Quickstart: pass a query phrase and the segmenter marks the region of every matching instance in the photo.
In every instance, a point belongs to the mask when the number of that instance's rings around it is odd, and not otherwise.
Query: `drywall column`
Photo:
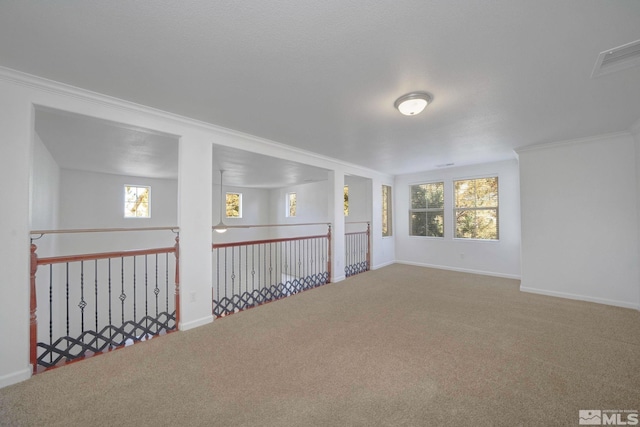
[[[331,245],[332,255],[331,259],[332,265],[332,273],[331,282],[337,282],[342,280],[346,277],[344,271],[345,265],[345,245],[344,200],[344,171],[340,170],[328,171],[328,216],[329,220],[332,224],[332,238]]]
[[[635,163],[636,183],[636,207],[637,213],[638,235],[638,247],[640,251],[640,121],[639,119],[631,129],[635,142],[635,151],[636,159]],[[639,305],[638,309],[640,310],[640,276],[639,274],[638,283],[638,297]],[[637,261],[640,265],[640,253]]]
[[[181,319],[179,327],[182,331],[213,322],[211,289],[212,283],[211,245],[212,243],[212,144],[205,136],[183,136],[180,141],[179,157],[178,204],[178,221],[180,229],[180,299]]]
[[[0,197],[2,201],[0,212],[0,297],[0,388],[28,379],[32,373],[29,363],[29,299],[29,261],[30,257],[29,226],[29,185],[30,159],[32,154],[33,108],[27,97],[22,94],[23,89],[0,80],[0,122],[1,136],[0,144],[2,152],[0,156]]]

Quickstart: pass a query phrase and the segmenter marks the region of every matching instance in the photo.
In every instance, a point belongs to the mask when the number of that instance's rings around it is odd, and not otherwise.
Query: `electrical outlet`
[[[191,292],[190,293],[190,300],[192,303],[196,302],[196,293],[197,292],[193,291]]]

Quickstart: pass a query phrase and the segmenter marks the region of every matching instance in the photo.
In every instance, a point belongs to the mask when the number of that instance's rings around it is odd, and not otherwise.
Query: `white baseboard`
[[[396,260],[396,263],[437,269],[453,271],[466,273],[482,275],[496,277],[519,280],[522,279],[520,275],[505,274],[503,273],[484,271],[480,270],[466,269],[454,267],[413,262]]]
[[[563,298],[583,301],[596,303],[632,309],[640,310],[640,304],[636,304],[623,301],[613,300],[602,298],[576,294],[567,293],[527,287],[520,286],[520,291],[525,292],[543,295]]]
[[[396,263],[396,261],[390,261],[388,262],[382,263],[371,267],[372,270],[376,270],[382,268]]]
[[[6,387],[27,380],[31,377],[32,373],[31,364],[29,367],[17,372],[16,372],[2,376],[0,376],[0,388]]]
[[[199,327],[213,322],[214,318],[213,315],[209,315],[199,319],[188,322],[180,322],[179,326],[179,330],[181,331],[185,331]]]
[[[342,276],[337,276],[331,279],[331,283],[336,283],[345,280],[346,276],[344,275],[340,275]]]

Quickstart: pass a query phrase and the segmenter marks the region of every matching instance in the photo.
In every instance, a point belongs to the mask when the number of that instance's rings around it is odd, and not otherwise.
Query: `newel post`
[[[328,276],[326,284],[327,283],[331,283],[331,276],[332,272],[331,263],[332,256],[331,243],[331,224],[328,224],[328,231],[327,235],[328,243],[328,249],[327,268]]]
[[[176,324],[175,326],[177,331],[179,329],[180,313],[180,290],[179,267],[179,233],[175,239],[176,242],[174,246],[175,250],[176,265],[175,272],[175,307],[176,319],[175,317]]]
[[[36,253],[37,247],[34,243],[31,244],[30,271],[30,362],[32,366],[33,373],[36,373],[37,369],[37,319],[36,312],[37,308],[36,285],[36,274],[38,263],[38,258]]]
[[[371,223],[367,222],[367,229],[366,234],[367,238],[366,259],[366,271],[370,271],[371,259],[371,245],[370,228],[370,224]]]

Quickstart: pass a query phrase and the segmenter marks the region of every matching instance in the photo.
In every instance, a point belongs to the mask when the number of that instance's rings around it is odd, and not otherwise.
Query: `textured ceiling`
[[[226,2],[157,0],[152,2],[67,0],[58,2],[6,0],[0,2],[0,65],[230,128],[391,174],[425,170],[454,161],[457,165],[511,158],[516,147],[625,130],[640,118],[640,68],[632,68],[593,79],[591,73],[599,52],[640,39],[640,0],[444,1],[325,1],[295,0]],[[434,95],[434,102],[420,116],[404,118],[392,106],[400,94],[423,89]]]

